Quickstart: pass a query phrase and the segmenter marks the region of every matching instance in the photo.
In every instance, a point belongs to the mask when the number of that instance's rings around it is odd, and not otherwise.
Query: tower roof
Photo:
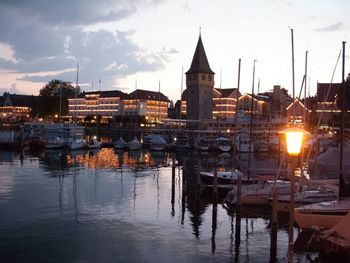
[[[190,69],[185,73],[187,74],[196,73],[200,73],[215,74],[210,68],[206,55],[203,44],[201,38],[201,36],[199,36],[198,42],[196,48],[191,65]]]

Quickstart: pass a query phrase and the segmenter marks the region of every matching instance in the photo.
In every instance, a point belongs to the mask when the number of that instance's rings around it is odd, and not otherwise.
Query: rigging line
[[[300,101],[301,94],[303,90],[304,85],[306,78],[305,80],[305,76],[304,74],[303,78],[300,91],[299,94],[300,95],[296,98]],[[305,105],[305,100],[304,103]]]
[[[336,63],[334,68],[327,92],[327,93],[324,99],[327,100],[329,96],[330,90],[332,86],[333,81],[336,69],[342,53],[342,49],[340,49]],[[318,130],[320,125],[324,110],[325,110],[325,105],[327,104],[323,104],[323,105],[318,121],[317,126],[315,131],[315,135],[317,136]],[[310,147],[310,148],[307,155],[306,161],[307,163],[309,159],[311,154],[312,147]]]

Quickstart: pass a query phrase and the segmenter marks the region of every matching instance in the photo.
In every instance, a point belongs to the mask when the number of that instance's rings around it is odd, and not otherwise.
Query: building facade
[[[38,96],[30,95],[22,95],[12,94],[5,92],[1,98],[0,96],[0,119],[5,120],[26,120],[36,114],[38,105],[39,103]]]
[[[122,99],[128,95],[120,91],[114,90],[116,91],[102,91],[84,92],[77,98],[68,99],[69,115],[73,118],[79,119],[83,119],[89,116],[93,117],[97,116],[101,116],[102,120],[106,120],[122,114],[123,107],[122,104]]]
[[[123,100],[124,112],[125,116],[136,115],[145,117],[146,122],[160,122],[168,117],[168,113],[169,99],[165,95],[160,92],[136,89],[134,92],[130,93],[128,97]]]
[[[299,99],[296,99],[286,108],[288,120],[288,123],[292,124],[296,124],[302,126],[304,126],[308,117],[310,112],[307,108]]]
[[[239,89],[234,88],[228,89],[215,89],[214,87],[213,92],[213,119],[231,119],[235,118],[236,110],[237,100],[241,95],[238,90]]]
[[[317,101],[316,114],[318,119],[320,119],[320,125],[324,127],[328,127],[333,126],[332,120],[338,115],[339,115],[341,111],[340,107],[338,107],[337,102],[337,97],[341,90],[341,83],[317,83]]]
[[[122,116],[144,116],[147,122],[158,122],[167,117],[168,105],[169,101],[167,97],[161,93],[157,92],[142,90],[136,90],[129,94],[127,94],[117,90],[105,91],[83,92],[78,98],[68,99],[69,107],[69,115],[73,118],[80,120],[83,120],[90,115],[93,118],[100,117],[102,122],[107,121],[115,117]]]

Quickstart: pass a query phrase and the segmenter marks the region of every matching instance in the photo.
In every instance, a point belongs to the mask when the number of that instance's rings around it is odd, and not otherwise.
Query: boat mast
[[[180,100],[180,104],[179,117],[180,129],[181,127],[182,111],[182,101],[183,85],[183,67],[182,65],[181,78],[181,87]]]
[[[160,81],[159,79],[159,83],[158,87],[159,85],[158,90],[158,124],[160,121],[160,84],[161,86]]]
[[[77,101],[78,93],[77,95],[78,91],[78,85],[79,69],[79,63],[77,63],[76,78],[75,89],[74,96],[75,100],[74,107],[75,105],[74,111],[73,122],[76,123],[77,121]]]
[[[294,62],[294,37],[293,30],[294,29],[290,28],[291,32],[291,36],[292,54],[292,100],[293,103],[294,105],[295,95],[295,79]],[[292,113],[293,118],[293,122],[291,123],[295,124],[295,107],[293,104],[293,115]]]
[[[306,92],[307,88],[307,72],[308,56],[308,51],[306,51],[305,54],[305,68],[304,79],[305,77],[304,82],[304,107],[305,105],[306,109],[308,109],[306,101],[307,101],[307,90]],[[304,129],[306,126],[308,115],[306,111],[304,111]]]
[[[343,41],[342,44],[342,89],[341,93],[342,93],[341,109],[341,113],[340,134],[340,148],[339,169],[339,198],[341,198],[344,194],[344,188],[345,184],[343,176],[343,158],[344,138],[344,133],[345,113],[344,115],[345,107],[345,99],[346,101],[345,94],[346,90],[345,79],[345,41]]]
[[[253,67],[253,77],[252,86],[251,103],[251,108],[250,106],[251,113],[250,120],[250,124],[249,141],[250,139],[249,146],[249,151],[248,168],[248,182],[250,178],[250,171],[252,148],[252,130],[253,122],[254,100],[254,95],[255,77],[255,65],[257,60],[255,59],[254,58]]]
[[[240,84],[240,80],[241,62],[241,58],[239,58],[238,68],[238,72],[237,89],[236,98],[235,115],[235,133],[234,138],[235,138],[234,142],[236,143],[238,130],[238,125],[237,127],[238,119],[238,102],[239,98]],[[234,154],[236,151],[236,145],[234,148]]]
[[[61,124],[62,120],[62,80],[59,84],[60,88],[60,98],[59,113],[59,121]]]

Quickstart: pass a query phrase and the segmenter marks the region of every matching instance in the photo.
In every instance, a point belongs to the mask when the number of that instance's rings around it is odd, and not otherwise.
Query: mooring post
[[[175,155],[173,155],[172,164],[172,180],[171,197],[171,205],[172,209],[171,214],[173,217],[175,214],[174,204],[175,202],[175,167],[176,169],[175,162]]]
[[[241,194],[241,177],[242,176],[238,175],[237,182],[237,194],[236,213],[236,220],[235,239],[235,245],[236,255],[240,254],[239,253],[240,240],[241,232],[241,200],[240,202]]]
[[[293,246],[294,240],[293,236],[294,226],[294,218],[295,198],[295,173],[297,158],[293,156],[292,158],[291,167],[290,182],[291,186],[290,203],[289,216],[289,220],[288,237],[289,235],[288,244],[288,263],[292,263],[293,261]]]
[[[270,263],[272,263],[276,262],[276,258],[277,242],[277,229],[278,225],[277,220],[277,215],[278,211],[277,207],[278,197],[278,193],[276,188],[274,185],[272,194],[273,199],[272,208],[271,227],[271,236],[270,255]]]

